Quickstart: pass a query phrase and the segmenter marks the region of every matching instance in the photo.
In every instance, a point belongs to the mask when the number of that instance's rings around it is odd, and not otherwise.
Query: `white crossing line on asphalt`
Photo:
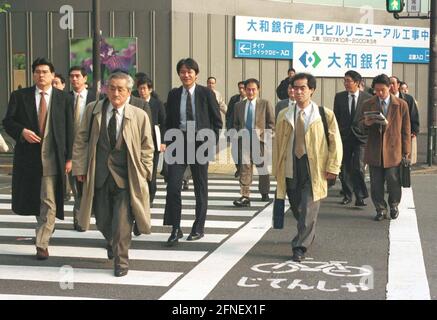
[[[81,297],[61,296],[53,296],[33,295],[29,295],[9,294],[0,294],[0,300],[108,300],[110,299],[92,298]]]
[[[210,185],[209,183],[208,187],[209,193],[214,192],[217,190],[224,190],[231,191],[229,190],[236,191],[240,191],[240,186],[238,185]],[[257,183],[255,183],[250,187],[250,191],[254,193],[259,193],[259,191]],[[189,182],[189,190],[182,190],[182,195],[189,192],[193,192],[194,188],[193,184]],[[157,189],[160,190],[166,190],[166,185],[157,185]],[[270,193],[274,193],[274,188],[271,188]]]
[[[226,228],[237,229],[246,222],[244,221],[227,221],[207,220],[205,223],[205,228]],[[0,214],[0,222],[17,223],[36,223],[36,219],[34,216],[30,216],[8,215]],[[73,224],[73,217],[67,217],[63,220],[56,219],[56,224]],[[181,220],[181,227],[191,227],[195,220]],[[162,219],[151,219],[152,226],[163,226],[163,223]],[[90,223],[95,225],[95,218],[91,216]]]
[[[244,256],[265,234],[271,228],[272,222],[272,218],[273,204],[270,205],[262,211],[246,225],[201,262],[182,278],[168,291],[159,300],[198,300],[205,299],[210,292],[214,289],[219,282]]]
[[[173,250],[147,250],[129,249],[129,260],[160,261],[187,262],[197,262],[203,258],[207,253],[206,251],[195,251]],[[50,257],[66,257],[79,258],[102,259],[107,259],[107,250],[104,248],[69,246],[55,246],[51,245],[49,248]],[[35,255],[36,253],[35,245],[22,245],[0,244],[0,255]]]
[[[387,300],[429,300],[431,299],[421,243],[418,227],[414,201],[413,192],[411,188],[403,188],[401,202],[398,207],[399,209],[399,215],[397,219],[390,221],[389,238],[390,244],[389,253],[387,293]]]
[[[222,184],[239,185],[239,181],[236,177],[234,181],[234,179],[230,180],[218,179],[208,179],[208,186],[211,186],[217,184],[219,185]],[[158,178],[156,183],[165,184],[164,180],[162,178]],[[277,182],[272,179],[270,182],[271,187],[272,186],[276,186]],[[258,179],[254,175],[253,183],[256,184],[258,183]],[[192,184],[192,179],[190,179],[190,187]]]
[[[105,240],[100,231],[91,230],[84,232],[78,232],[74,230],[70,230],[56,229],[51,238],[62,239],[75,239],[80,240],[84,239],[93,240]],[[8,237],[31,238],[35,237],[35,229],[6,228],[0,228],[0,237]],[[169,233],[153,233],[148,235],[132,236],[132,242],[166,242],[170,234],[170,230]],[[205,236],[199,240],[195,241],[194,243],[221,243],[229,234],[213,234],[205,233]],[[179,242],[187,242],[185,238],[179,239]],[[193,241],[189,242],[193,243]]]
[[[228,210],[210,209],[206,212],[208,216],[212,215],[216,216],[235,217],[252,217],[258,210]],[[165,208],[151,208],[151,214],[164,214]],[[195,215],[195,209],[188,209],[182,208],[182,215]],[[11,203],[0,203],[0,210],[11,210]],[[73,212],[73,205],[64,205],[64,212]]]
[[[232,198],[228,200],[208,200],[208,206],[217,206],[234,207]],[[194,205],[196,204],[196,200],[192,199],[182,199],[182,205]],[[251,203],[251,207],[256,207],[258,208],[263,207],[268,203],[266,202],[256,202],[252,201]],[[154,204],[164,204],[166,203],[166,199],[162,199],[158,198],[154,200]],[[11,195],[0,194],[0,200],[11,200]],[[11,209],[11,208],[10,204],[0,204],[2,205],[7,209]],[[69,207],[69,211],[71,211],[73,207]],[[236,199],[238,196],[237,194]],[[253,198],[256,199],[258,198]],[[8,205],[10,206],[5,206]]]
[[[95,269],[73,268],[72,281],[75,283],[113,284],[120,285],[151,286],[169,287],[182,273],[178,272],[139,271],[135,270],[130,270],[126,276],[120,277],[115,277],[113,269]],[[22,266],[16,265],[0,265],[0,279],[5,280],[42,281],[40,282],[57,282],[61,283],[65,282],[65,273],[61,267]]]
[[[233,199],[234,198],[236,199],[241,197],[241,195],[239,191],[231,192],[213,192],[209,191],[208,193],[208,197],[210,198],[214,197],[219,198],[224,198],[228,199],[229,198]],[[182,192],[182,196],[195,196],[194,191],[195,190],[190,190]],[[156,191],[156,196],[165,198],[167,193],[166,191]],[[257,191],[256,193],[252,193],[250,197],[252,199],[261,199],[261,195]],[[269,195],[274,195],[274,191],[269,193],[271,194]],[[232,203],[232,201],[229,202]]]

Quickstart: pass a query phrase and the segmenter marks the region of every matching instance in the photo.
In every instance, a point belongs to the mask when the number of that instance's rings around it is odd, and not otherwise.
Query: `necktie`
[[[387,113],[387,108],[386,101],[384,100],[381,101],[381,105],[384,115],[385,117]]]
[[[295,129],[295,154],[298,159],[299,159],[304,155],[305,151],[305,132],[304,115],[304,111],[300,110],[298,117],[296,120]]]
[[[350,95],[352,96],[351,111],[351,122],[353,121],[355,113],[356,103],[355,99],[355,95]]]
[[[247,115],[246,120],[246,124],[245,122],[246,127],[250,132],[250,134],[252,130],[253,116],[252,103],[250,100],[248,107]]]
[[[39,126],[40,136],[42,138],[44,137],[44,133],[46,124],[47,114],[47,103],[44,96],[46,93],[42,91],[40,92],[41,96],[39,108],[38,122]]]
[[[116,119],[117,109],[113,108],[115,109],[112,110],[113,114],[109,122],[108,127],[108,132],[111,148],[112,149],[114,149],[116,142]]]
[[[190,91],[187,91],[186,111],[186,121],[194,121],[194,118],[192,104],[191,94]]]
[[[81,96],[77,94],[76,101],[74,109],[74,128],[77,129],[79,127],[80,123],[80,100]]]

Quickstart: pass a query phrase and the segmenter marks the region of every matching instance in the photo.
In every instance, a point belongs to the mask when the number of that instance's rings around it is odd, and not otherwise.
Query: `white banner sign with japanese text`
[[[381,47],[376,50],[372,50],[367,46],[352,46],[330,45],[303,43],[294,43],[293,50],[293,65],[297,72],[307,72],[319,77],[343,77],[346,71],[353,69],[358,72],[364,77],[373,77],[379,74],[384,73],[390,75],[392,74],[392,51],[390,47]]]

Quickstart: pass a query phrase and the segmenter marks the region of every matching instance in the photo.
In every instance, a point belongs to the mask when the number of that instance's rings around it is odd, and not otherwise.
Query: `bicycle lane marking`
[[[389,238],[389,246],[388,281],[386,289],[387,293],[387,300],[431,300],[430,291],[425,267],[423,254],[418,227],[412,188],[402,188],[402,199],[399,205],[399,215],[397,219],[390,221]]]
[[[189,272],[158,300],[203,300],[212,291],[219,282],[252,248],[265,234],[271,228],[272,220],[273,203],[271,203],[243,227],[200,263]]]

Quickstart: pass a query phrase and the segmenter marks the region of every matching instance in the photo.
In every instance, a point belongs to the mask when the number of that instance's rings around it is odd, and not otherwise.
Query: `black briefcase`
[[[403,158],[400,164],[400,176],[401,186],[407,188],[411,187],[411,170],[410,161],[405,158]]]
[[[274,202],[272,220],[272,224],[274,229],[283,229],[284,225],[284,219],[285,203],[284,199],[275,199]]]

